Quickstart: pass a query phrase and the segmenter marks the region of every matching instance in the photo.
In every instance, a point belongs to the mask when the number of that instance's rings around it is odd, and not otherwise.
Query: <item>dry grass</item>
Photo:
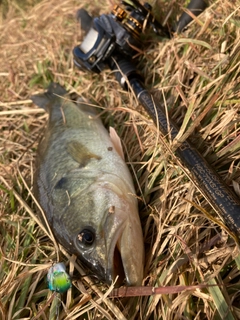
[[[8,9],[4,8],[0,29],[0,218],[0,319],[55,319],[57,310],[61,319],[240,319],[240,262],[239,249],[234,240],[220,225],[220,218],[215,214],[185,173],[184,169],[171,151],[172,143],[167,142],[159,133],[137,102],[130,94],[122,91],[108,70],[99,76],[80,72],[73,67],[71,50],[81,39],[79,27],[74,17],[77,8],[83,5],[96,15],[110,11],[111,1],[80,2],[72,0],[43,0],[36,4],[28,1],[23,8],[15,1],[9,1]],[[48,231],[44,230],[35,216],[36,205],[31,193],[33,181],[34,159],[37,144],[47,117],[42,110],[35,108],[29,99],[30,95],[46,86],[52,79],[108,110],[105,122],[115,126],[123,140],[127,157],[131,166],[137,190],[146,248],[145,286],[196,285],[200,283],[217,284],[222,286],[138,298],[109,299],[107,286],[97,283],[87,277],[80,277],[85,271],[76,266],[72,258],[57,247]],[[152,40],[139,63],[139,68],[146,80],[146,84],[167,107],[170,115],[182,126],[180,136],[184,139],[190,134],[198,148],[217,170],[230,187],[240,196],[239,139],[239,110],[240,102],[239,71],[239,42],[240,38],[239,1],[218,0],[185,32],[169,41]],[[58,253],[74,273],[74,287],[60,299],[47,290],[46,274],[51,263],[57,261]],[[163,19],[173,7],[172,18],[179,12],[179,5],[173,2],[165,5],[160,13]],[[193,124],[194,132],[189,131],[189,123]],[[210,110],[202,116],[207,106]],[[216,102],[209,105],[214,97]]]

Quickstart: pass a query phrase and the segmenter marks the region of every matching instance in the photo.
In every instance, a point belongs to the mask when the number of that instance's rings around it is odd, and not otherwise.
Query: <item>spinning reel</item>
[[[114,55],[119,55],[123,56],[128,60],[138,53],[138,50],[143,47],[143,43],[141,40],[141,35],[144,29],[152,29],[155,33],[169,38],[170,34],[168,30],[161,25],[154,17],[151,12],[152,8],[150,4],[146,3],[142,5],[136,0],[131,0],[131,4],[124,1],[122,3],[126,8],[124,9],[118,5],[115,5],[111,13],[107,15],[105,13],[99,17],[92,19],[84,9],[79,10],[79,15],[81,19],[81,28],[88,31],[82,43],[73,50],[75,64],[80,68],[99,73],[104,69],[109,62],[108,59]],[[88,30],[89,24],[93,26]]]
[[[131,2],[121,1],[125,8],[115,5],[110,14],[104,14],[99,17],[92,19],[84,9],[80,9],[78,14],[81,22],[81,26],[83,30],[88,31],[82,43],[73,49],[74,63],[81,69],[99,73],[109,65],[109,59],[116,55],[124,57],[128,60],[134,57],[144,45],[141,36],[144,31],[151,31],[160,36],[170,38],[173,31],[181,31],[192,19],[185,11],[178,22],[176,27],[171,30],[161,25],[152,14],[152,7],[148,2],[143,5],[137,0],[131,0]],[[200,14],[205,9],[206,5],[205,0],[192,0],[188,7],[189,11],[196,15]]]

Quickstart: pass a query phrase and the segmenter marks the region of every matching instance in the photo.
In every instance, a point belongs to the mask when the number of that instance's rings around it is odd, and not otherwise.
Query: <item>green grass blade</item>
[[[213,287],[209,287],[208,289],[210,293],[217,310],[222,320],[236,320],[236,319],[233,314],[230,307],[223,294],[220,287],[216,286],[211,286]],[[212,285],[216,285],[217,283],[215,279],[212,279],[208,281],[208,284]]]

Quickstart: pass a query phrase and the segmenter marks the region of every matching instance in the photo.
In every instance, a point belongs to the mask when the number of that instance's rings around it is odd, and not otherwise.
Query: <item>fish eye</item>
[[[87,229],[84,229],[79,233],[77,237],[80,243],[84,245],[90,246],[94,241],[95,239],[95,235],[94,231],[86,228]]]

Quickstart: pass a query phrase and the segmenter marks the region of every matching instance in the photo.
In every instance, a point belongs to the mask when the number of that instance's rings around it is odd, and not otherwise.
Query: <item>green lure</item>
[[[70,278],[66,271],[66,267],[65,267],[64,263],[57,263],[50,268],[47,275],[48,288],[52,291],[58,292],[59,293],[63,293],[65,292],[72,286]]]

